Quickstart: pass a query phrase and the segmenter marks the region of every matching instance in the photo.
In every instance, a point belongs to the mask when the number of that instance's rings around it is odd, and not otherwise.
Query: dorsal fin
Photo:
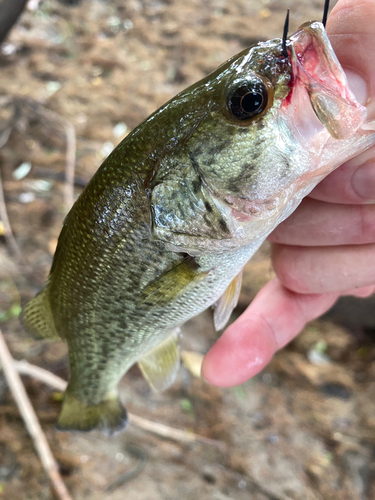
[[[233,310],[237,304],[241,288],[243,271],[242,269],[239,274],[235,277],[229,285],[226,290],[216,303],[214,313],[214,323],[216,331],[220,330],[225,327],[225,326],[228,321]]]
[[[157,391],[162,391],[168,388],[173,382],[180,365],[180,355],[177,341],[179,329],[177,329],[170,336],[157,346],[150,351],[138,361],[139,368],[146,379],[152,388]]]

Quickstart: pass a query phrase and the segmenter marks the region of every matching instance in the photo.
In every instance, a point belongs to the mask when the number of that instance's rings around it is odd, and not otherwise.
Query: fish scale
[[[70,377],[58,423],[59,429],[84,431],[99,429],[110,436],[122,431],[127,423],[126,412],[118,397],[117,386],[120,379],[136,361],[152,387],[161,390],[172,383],[179,365],[178,326],[213,304],[216,328],[223,328],[237,302],[243,267],[271,231],[291,213],[320,180],[343,162],[374,144],[373,125],[367,123],[365,107],[358,104],[348,87],[344,76],[321,23],[312,22],[304,25],[287,41],[275,39],[242,51],[205,78],[178,95],[153,114],[128,135],[103,163],[75,204],[65,220],[48,280],[44,289],[24,307],[20,320],[30,333],[43,338],[64,338],[69,345]]]

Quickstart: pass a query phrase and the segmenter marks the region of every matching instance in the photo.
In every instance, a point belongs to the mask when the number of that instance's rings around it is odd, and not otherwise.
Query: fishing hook
[[[328,14],[330,0],[325,0],[324,7],[324,9],[322,21],[323,26],[325,27],[326,25]]]
[[[288,58],[288,54],[286,44],[288,31],[289,25],[289,10],[288,8],[286,17],[283,31],[282,44],[282,49],[283,55],[287,58]]]

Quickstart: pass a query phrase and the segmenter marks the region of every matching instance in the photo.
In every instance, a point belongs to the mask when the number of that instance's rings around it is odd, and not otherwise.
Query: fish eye
[[[232,115],[239,120],[247,120],[261,114],[268,106],[268,91],[267,87],[263,81],[255,81],[243,82],[228,95],[227,106]]]

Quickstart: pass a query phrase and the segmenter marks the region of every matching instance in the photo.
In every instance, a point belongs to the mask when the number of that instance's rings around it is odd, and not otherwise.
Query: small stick
[[[13,360],[13,364],[18,373],[30,376],[61,392],[65,391],[67,386],[67,382],[49,371],[29,363],[25,360]]]
[[[2,148],[7,142],[10,136],[14,119],[14,114],[13,112],[13,117],[9,120],[7,125],[0,133],[0,148]],[[14,105],[14,99],[8,96],[1,96],[0,99],[0,107],[4,107],[11,103]]]
[[[76,137],[74,125],[67,119],[51,109],[47,109],[42,105],[27,99],[25,101],[34,112],[44,117],[51,122],[57,122],[64,128],[66,137],[66,156],[65,179],[65,184],[64,201],[67,211],[69,211],[74,202],[74,179],[76,155]]]
[[[225,447],[225,443],[198,435],[194,433],[170,427],[163,424],[151,421],[135,415],[128,412],[129,422],[145,430],[153,433],[164,438],[186,443],[200,442],[205,444],[212,445],[219,447]]]
[[[34,442],[35,447],[45,470],[49,477],[60,500],[72,500],[72,499],[60,475],[58,465],[52,454],[51,450],[32,406],[26,392],[19,375],[14,366],[12,357],[9,351],[2,333],[0,329],[0,361],[7,381],[13,396],[16,402],[27,429]]]
[[[137,456],[137,463],[135,467],[127,472],[122,474],[106,487],[104,491],[107,493],[111,493],[121,486],[139,476],[143,471],[145,467],[148,455],[145,451],[140,448],[133,446],[128,445],[126,448],[131,454]]]
[[[0,148],[2,148],[7,142],[10,136],[12,129],[13,128],[9,127],[7,128],[1,132],[0,137]]]
[[[74,125],[66,118],[60,115],[56,112],[46,108],[41,104],[30,99],[24,98],[19,98],[14,101],[20,105],[27,105],[31,109],[34,114],[45,119],[46,122],[58,123],[62,127],[64,128],[66,139],[66,153],[64,203],[67,211],[69,211],[74,202],[74,181],[76,154],[76,135]],[[0,147],[7,142],[11,130],[10,126],[0,138]],[[12,100],[1,98],[0,96],[0,104],[8,104]]]
[[[189,432],[171,427],[142,418],[133,414],[128,413],[129,422],[145,430],[153,433],[164,438],[170,439],[186,443],[198,442],[219,447],[225,447],[225,443]],[[67,382],[61,378],[44,369],[31,364],[24,360],[20,361],[13,361],[14,368],[20,373],[31,376],[43,382],[53,388],[59,391],[65,391],[67,386]]]
[[[65,190],[64,194],[66,210],[69,211],[72,206],[74,202],[74,176],[75,172],[76,150],[76,139],[75,128],[68,120],[64,119],[65,120],[66,146],[66,157],[65,180]]]
[[[6,207],[4,195],[2,179],[0,170],[0,219],[2,220],[4,227],[4,235],[9,246],[13,252],[16,257],[18,261],[24,263],[25,260],[19,247],[14,237],[9,220]]]

